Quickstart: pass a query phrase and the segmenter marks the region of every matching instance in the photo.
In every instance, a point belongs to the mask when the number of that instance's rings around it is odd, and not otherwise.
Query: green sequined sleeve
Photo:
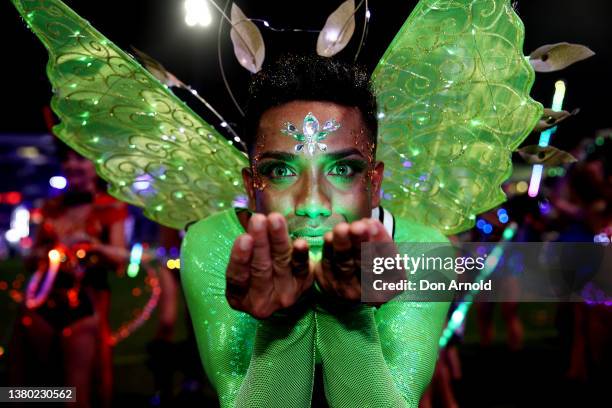
[[[380,307],[376,314],[377,325],[385,360],[394,379],[396,385],[410,407],[417,407],[421,396],[431,379],[437,359],[439,338],[446,323],[450,302],[424,302],[393,300]],[[449,243],[448,238],[436,229],[401,219],[397,219],[395,242],[400,243],[404,242],[439,243]]]
[[[331,407],[414,407],[418,407],[419,401],[433,374],[438,354],[438,343],[450,304],[449,302],[422,302],[398,300],[394,299],[377,309],[365,306],[343,315],[331,315],[319,313],[317,317],[317,338],[322,357],[326,396]],[[448,243],[448,239],[437,229],[397,218],[395,242]]]
[[[206,373],[218,393],[222,407],[232,407],[249,365],[250,356],[253,345],[256,322],[251,316],[231,309],[225,298],[225,270],[233,241],[241,232],[232,221],[227,210],[216,214],[191,226],[183,240],[181,251],[181,280],[188,308],[192,321],[200,355]]]
[[[239,407],[260,408],[303,407],[310,406],[315,360],[315,329],[314,310],[291,318],[278,317],[259,321],[244,313],[231,309],[225,298],[225,271],[233,243],[236,237],[243,231],[231,209],[209,217],[190,227],[182,243],[181,274],[182,284],[193,323],[200,355],[207,375],[218,393],[221,408]],[[279,390],[285,391],[281,396]]]

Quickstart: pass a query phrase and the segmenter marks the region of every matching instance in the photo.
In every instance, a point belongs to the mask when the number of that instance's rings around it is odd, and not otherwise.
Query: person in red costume
[[[61,166],[68,183],[65,193],[45,201],[41,209],[42,218],[27,265],[34,273],[27,287],[24,306],[17,321],[13,343],[11,365],[11,382],[17,385],[25,385],[42,379],[34,379],[38,370],[29,370],[26,361],[31,357],[39,366],[48,367],[49,380],[56,386],[59,378],[65,386],[76,386],[77,407],[89,407],[95,392],[102,406],[111,406],[112,390],[112,363],[109,320],[110,290],[107,278],[108,272],[122,269],[130,256],[125,244],[124,221],[128,215],[126,205],[99,191],[93,163],[58,143]]]

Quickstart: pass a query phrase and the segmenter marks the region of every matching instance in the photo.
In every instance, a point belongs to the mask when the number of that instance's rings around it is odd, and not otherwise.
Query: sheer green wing
[[[399,216],[437,227],[447,234],[457,233],[473,227],[475,215],[501,204],[506,198],[500,186],[512,171],[511,154],[534,127],[542,112],[541,105],[528,97],[535,73],[522,53],[524,27],[507,0],[422,0],[402,27],[378,64],[372,79],[378,95],[380,124],[378,159],[385,161],[386,175],[383,184],[383,204]]]
[[[236,196],[241,194],[240,169],[248,164],[246,157],[210,125],[204,121],[134,60],[98,32],[63,3],[56,0],[12,0],[20,13],[51,54],[46,70],[54,91],[52,107],[62,121],[54,130],[57,136],[85,157],[95,161],[98,174],[110,183],[109,192],[120,200],[144,208],[146,216],[162,224],[181,229],[188,222],[202,218],[213,212],[229,207]]]

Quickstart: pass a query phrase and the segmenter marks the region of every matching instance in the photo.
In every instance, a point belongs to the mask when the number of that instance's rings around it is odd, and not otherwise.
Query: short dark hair
[[[244,136],[245,141],[250,154],[258,128],[260,119],[264,112],[273,107],[297,100],[326,101],[349,107],[357,107],[367,128],[370,141],[376,146],[378,127],[376,98],[371,85],[370,76],[363,67],[331,58],[314,55],[285,54],[264,65],[262,69],[252,77],[249,88],[249,100],[246,108]]]

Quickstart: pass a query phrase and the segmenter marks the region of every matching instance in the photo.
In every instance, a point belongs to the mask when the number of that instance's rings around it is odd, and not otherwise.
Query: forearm
[[[446,302],[413,302],[394,300],[380,307],[376,313],[376,322],[384,357],[397,388],[410,407],[417,406],[424,391],[431,380],[438,356],[439,348],[439,339],[447,319],[447,315],[450,303]]]
[[[119,269],[127,264],[129,260],[130,256],[130,251],[125,248],[107,244],[98,244],[94,249],[104,256],[104,257],[117,266],[117,269]]]
[[[326,392],[331,407],[371,406],[400,407],[417,407],[422,394],[431,380],[438,354],[438,341],[446,319],[449,302],[413,302],[391,301],[377,309],[364,305],[338,311],[328,310],[317,314],[317,340],[322,359]]]
[[[287,406],[292,407],[305,407],[310,406],[314,375],[315,353],[315,339],[316,331],[314,310],[306,310],[301,315],[283,316],[276,316],[258,321],[253,351],[247,372],[241,386],[235,402],[236,407],[260,408]],[[279,390],[290,390],[290,392],[281,394]]]
[[[396,385],[384,357],[372,307],[364,305],[333,313],[322,311],[317,314],[317,342],[322,358],[324,382],[329,404],[331,408],[344,407],[410,407],[406,400]]]

